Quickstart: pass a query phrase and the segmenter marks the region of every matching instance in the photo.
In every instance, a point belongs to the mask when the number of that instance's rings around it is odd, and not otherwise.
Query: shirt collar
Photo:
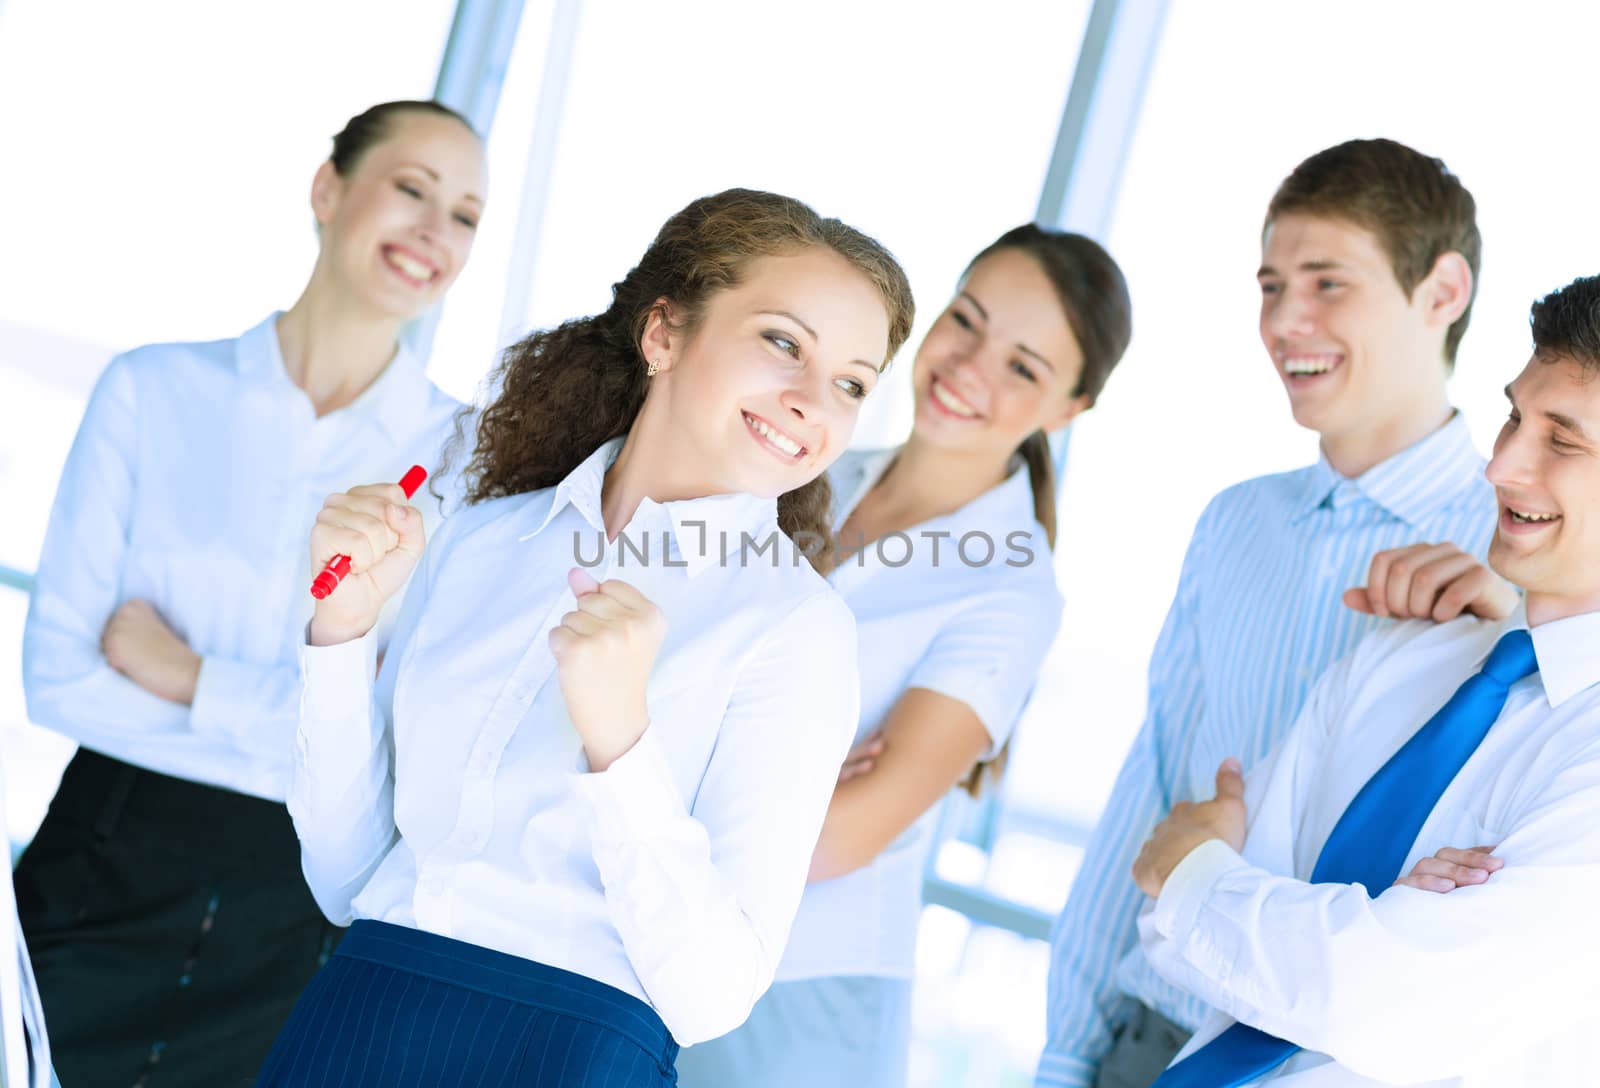
[[[630,533],[650,533],[670,529],[675,552],[691,578],[720,562],[722,556],[738,556],[744,534],[749,534],[760,547],[766,544],[761,534],[777,532],[776,500],[743,493],[730,493],[659,503],[648,498],[642,501],[626,531]],[[620,437],[605,442],[554,487],[550,506],[534,529],[518,538],[523,542],[538,534],[565,508],[571,506],[596,532],[605,532],[602,504],[604,477],[620,452],[625,439]]]
[[[956,522],[960,532],[979,530],[988,532],[998,543],[1013,531],[1026,530],[1037,533],[1042,540],[1044,536],[1043,527],[1037,522],[1031,478],[1025,464],[1018,459],[1007,478],[1000,484],[974,499],[965,506],[941,520]]]
[[[1337,506],[1359,499],[1370,501],[1415,528],[1482,476],[1485,463],[1473,445],[1465,418],[1456,411],[1444,425],[1418,442],[1353,479],[1342,476],[1320,455],[1317,463],[1307,469],[1296,521],[1325,504]]]
[[[396,443],[409,443],[426,423],[431,400],[432,386],[421,363],[402,338],[394,356],[374,382],[348,405],[338,411],[376,421]],[[238,374],[248,382],[281,383],[292,388],[282,356],[276,325],[281,313],[276,311],[237,340],[236,365]]]
[[[536,529],[520,539],[526,540],[539,532],[559,513],[568,506],[573,507],[592,528],[603,531],[602,491],[605,475],[621,450],[623,439],[617,438],[604,443],[586,458],[555,486],[550,507]]]
[[[282,313],[274,312],[264,320],[242,334],[236,342],[236,366],[239,376],[247,381],[266,382],[277,380],[288,381],[276,332],[276,322]]]
[[[1531,630],[1541,680],[1550,706],[1556,707],[1600,681],[1600,612],[1589,612],[1545,623]],[[1527,626],[1525,607],[1520,605],[1504,629]]]
[[[955,536],[974,531],[986,532],[998,542],[1011,532],[1021,530],[1036,532],[1043,538],[1043,529],[1036,518],[1031,482],[1025,463],[1015,457],[1005,480],[951,513],[930,519],[924,526],[948,525]],[[865,496],[876,486],[899,452],[898,447],[864,454],[855,465],[853,474],[839,480],[841,485],[835,495],[833,526],[839,527]]]

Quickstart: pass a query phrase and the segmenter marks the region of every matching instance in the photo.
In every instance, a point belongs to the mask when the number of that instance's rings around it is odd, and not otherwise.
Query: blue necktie
[[[1482,741],[1504,707],[1510,686],[1538,670],[1530,632],[1519,628],[1500,637],[1481,671],[1468,679],[1449,700],[1359,791],[1330,833],[1312,873],[1311,883],[1361,884],[1374,897],[1395,882],[1426,819],[1452,780]],[[1163,1073],[1151,1088],[1235,1088],[1248,1084],[1288,1060],[1300,1047],[1239,1022]]]

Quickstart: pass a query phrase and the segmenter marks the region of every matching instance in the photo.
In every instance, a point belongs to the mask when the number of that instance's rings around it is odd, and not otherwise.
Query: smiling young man
[[[1438,1088],[1558,1088],[1594,1084],[1592,1030],[1600,1014],[1600,950],[1592,921],[1600,874],[1600,276],[1579,280],[1532,307],[1533,357],[1507,391],[1512,406],[1487,470],[1500,506],[1489,558],[1494,569],[1525,591],[1525,604],[1502,622],[1463,617],[1447,624],[1406,623],[1372,635],[1321,679],[1283,745],[1244,784],[1234,763],[1218,770],[1214,800],[1177,806],[1143,848],[1133,873],[1155,903],[1139,922],[1143,949],[1158,973],[1216,1009],[1159,1087],[1264,1084],[1326,1088],[1426,1082]],[[1496,844],[1506,866],[1485,882],[1442,896],[1392,884],[1413,859],[1464,840]]]
[[[1216,766],[1227,756],[1239,756],[1247,769],[1263,758],[1292,722],[1319,675],[1389,617],[1452,619],[1464,609],[1499,618],[1516,606],[1515,592],[1482,567],[1494,502],[1464,422],[1449,404],[1445,386],[1470,315],[1481,245],[1472,196],[1443,163],[1390,140],[1361,140],[1329,148],[1301,163],[1272,197],[1262,237],[1260,333],[1298,423],[1319,433],[1321,458],[1306,469],[1244,482],[1218,495],[1201,517],[1184,563],[1177,595],[1152,657],[1147,713],[1053,934],[1046,1047],[1036,1081],[1041,1088],[1146,1088],[1206,1015],[1206,1005],[1156,975],[1138,952],[1136,924],[1142,898],[1127,876],[1142,841],[1176,802],[1210,795]]]

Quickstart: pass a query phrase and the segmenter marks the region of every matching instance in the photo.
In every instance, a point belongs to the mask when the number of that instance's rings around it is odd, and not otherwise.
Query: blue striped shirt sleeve
[[[1048,995],[1047,1041],[1037,1073],[1036,1088],[1089,1088],[1112,1042],[1120,995],[1116,979],[1119,962],[1138,945],[1137,920],[1143,897],[1129,874],[1141,845],[1172,804],[1173,779],[1161,756],[1170,746],[1170,735],[1203,712],[1205,699],[1196,625],[1195,598],[1199,573],[1203,569],[1208,509],[1196,529],[1185,558],[1175,599],[1156,643],[1149,672],[1149,701],[1146,716],[1095,830],[1065,906],[1052,931]]]

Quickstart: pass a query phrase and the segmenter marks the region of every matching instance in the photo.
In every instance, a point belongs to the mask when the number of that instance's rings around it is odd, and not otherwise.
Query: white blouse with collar
[[[350,405],[318,418],[309,397],[287,377],[273,315],[234,340],[147,345],[113,358],[98,380],[63,471],[52,511],[24,633],[24,683],[30,719],[109,756],[162,773],[281,802],[285,798],[300,696],[298,649],[311,613],[306,540],[325,495],[361,483],[397,479],[415,462],[433,470],[459,404],[431,383],[418,359],[403,346],[375,382]],[[110,667],[101,651],[101,632],[118,605],[135,598],[147,600],[202,660],[192,706],[161,699]],[[440,516],[427,484],[414,500],[430,529]],[[397,602],[380,622],[379,639],[385,638],[398,610]]]
[[[618,440],[603,446],[554,488],[469,506],[447,520],[414,572],[381,674],[373,683],[373,638],[302,651],[306,683],[289,806],[303,843],[305,872],[312,891],[331,919],[370,918],[426,930],[583,974],[649,1001],[683,1046],[736,1028],[771,982],[792,923],[820,827],[859,713],[855,628],[848,608],[777,528],[775,502],[736,494],[662,504],[645,501],[616,540],[602,549],[601,488]],[[575,564],[634,585],[663,612],[669,629],[647,687],[650,724],[635,746],[603,772],[591,773],[562,697],[547,634],[575,604],[565,575]]]

